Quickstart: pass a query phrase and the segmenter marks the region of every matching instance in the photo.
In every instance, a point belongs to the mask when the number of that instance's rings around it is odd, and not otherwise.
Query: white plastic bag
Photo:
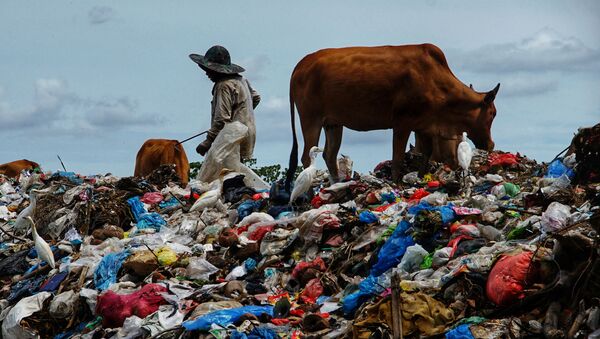
[[[419,244],[415,244],[407,248],[405,253],[401,260],[400,264],[397,266],[401,269],[406,272],[411,273],[419,270],[420,266],[424,259],[429,253]]]
[[[210,182],[219,178],[220,171],[225,168],[241,173],[245,175],[244,181],[247,186],[257,189],[268,189],[270,186],[251,170],[240,162],[240,143],[246,136],[248,132],[248,127],[241,123],[236,121],[225,125],[213,142],[206,156],[199,173],[197,179],[203,182]]]
[[[210,275],[220,270],[205,259],[198,257],[189,257],[189,263],[187,267],[187,274],[189,278],[194,279],[208,280]]]
[[[570,211],[570,207],[562,204],[558,202],[552,202],[548,207],[545,212],[542,213],[542,217],[541,221],[543,230],[547,232],[555,232],[561,230],[567,226],[567,221],[571,214]]]

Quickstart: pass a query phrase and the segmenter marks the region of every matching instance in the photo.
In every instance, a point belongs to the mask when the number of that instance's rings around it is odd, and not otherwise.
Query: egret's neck
[[[310,166],[313,166],[315,164],[316,156],[317,158],[317,153],[312,153],[309,155],[310,159]]]

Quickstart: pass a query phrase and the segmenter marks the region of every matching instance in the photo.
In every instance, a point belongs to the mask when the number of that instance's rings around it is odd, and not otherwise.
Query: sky
[[[491,129],[497,149],[524,154],[539,161],[548,161],[567,146],[578,128],[600,123],[600,2],[596,1],[369,1],[265,1],[261,0],[220,2],[178,1],[176,7],[170,2],[149,0],[123,1],[3,1],[0,7],[0,163],[26,158],[40,163],[45,170],[60,170],[59,154],[68,170],[84,174],[112,173],[121,176],[132,175],[137,151],[147,138],[183,139],[210,128],[211,81],[187,56],[191,53],[203,54],[216,43],[228,48],[233,62],[247,69],[243,74],[261,94],[262,101],[255,111],[257,134],[255,154],[259,165],[280,164],[287,166],[291,144],[288,92],[290,75],[294,67],[305,55],[323,48],[433,43],[442,49],[454,74],[465,84],[472,84],[477,91],[489,91],[499,82],[501,87],[495,101],[498,113]],[[340,153],[351,156],[358,171],[370,171],[378,162],[392,158],[391,131],[353,132],[345,129]],[[184,144],[190,161],[202,161],[194,148],[202,139],[198,138]],[[321,158],[317,166],[326,168]]]

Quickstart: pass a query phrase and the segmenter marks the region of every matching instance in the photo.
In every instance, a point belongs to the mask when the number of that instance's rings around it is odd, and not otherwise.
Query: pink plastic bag
[[[164,199],[162,194],[159,192],[149,192],[144,194],[142,198],[140,200],[144,203],[151,204],[155,204],[160,202]]]

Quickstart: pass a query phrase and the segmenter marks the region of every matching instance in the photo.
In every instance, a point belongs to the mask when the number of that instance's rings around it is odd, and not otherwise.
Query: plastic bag
[[[502,306],[511,305],[516,301],[525,297],[524,290],[528,275],[533,269],[530,270],[530,264],[534,253],[529,251],[525,251],[515,255],[503,255],[494,265],[490,272],[486,285],[486,294],[488,298],[497,305]]]
[[[209,280],[210,275],[218,271],[219,269],[206,260],[202,258],[196,257],[189,258],[189,263],[187,267],[187,274],[189,278],[194,279]]]
[[[429,253],[419,244],[414,245],[407,248],[405,253],[400,262],[399,267],[406,272],[411,273],[420,269],[420,266],[424,259]]]
[[[162,226],[166,225],[166,221],[159,214],[154,212],[150,213],[147,212],[142,203],[139,196],[131,198],[127,200],[135,219],[137,223],[137,228],[139,229],[152,228],[158,231]]]
[[[273,307],[269,305],[270,306],[246,306],[238,308],[217,311],[209,313],[194,320],[184,322],[183,326],[187,331],[200,330],[209,330],[213,324],[216,324],[225,327],[232,323],[237,321],[243,314],[249,313],[259,317],[263,312],[273,317]]]
[[[159,192],[146,192],[140,200],[144,203],[150,204],[154,204],[159,203],[164,200],[163,199],[163,195]]]
[[[168,291],[166,287],[158,284],[147,284],[139,290],[129,294],[120,295],[110,290],[99,296],[95,313],[103,317],[102,322],[103,326],[110,328],[119,327],[123,326],[125,319],[133,315],[140,317],[142,319],[158,310],[159,306],[167,303],[162,294]]]
[[[248,127],[238,121],[226,124],[216,137],[207,153],[199,173],[197,179],[204,182],[210,182],[219,178],[220,171],[225,168],[241,173],[245,175],[244,180],[247,186],[257,189],[269,189],[270,186],[251,170],[240,162],[240,143],[246,136],[248,132]]]
[[[124,260],[130,255],[129,251],[125,251],[117,253],[110,253],[104,256],[96,269],[94,273],[94,282],[97,290],[103,290],[107,289],[110,285],[116,283],[117,279],[117,275],[122,265]]]
[[[559,159],[557,159],[550,163],[548,167],[547,174],[543,177],[548,178],[557,178],[562,176],[563,175],[567,175],[571,180],[574,176],[574,173],[572,169],[564,165],[562,161]]]
[[[446,331],[445,338],[448,339],[470,339],[474,338],[469,328],[470,324],[462,324],[451,330],[447,332]]]
[[[542,214],[541,222],[543,230],[547,232],[556,232],[562,229],[567,226],[567,221],[571,214],[570,211],[570,207],[562,204],[558,202],[552,202],[548,207]]]
[[[43,309],[44,301],[53,295],[48,292],[41,292],[35,295],[21,299],[8,313],[2,322],[2,338],[37,338],[38,334],[32,330],[24,328],[20,324],[22,319],[26,318]]]
[[[163,246],[155,252],[158,258],[159,264],[162,266],[168,266],[176,262],[177,260],[177,255],[172,249],[167,246]]]
[[[408,222],[403,220],[400,224],[398,224],[392,235],[381,248],[378,255],[378,260],[371,270],[371,275],[378,276],[399,263],[407,248],[415,243],[414,242],[411,236],[406,234],[406,232],[410,226]]]
[[[378,219],[376,215],[370,211],[362,211],[359,216],[359,220],[364,223],[370,224],[378,221]]]

